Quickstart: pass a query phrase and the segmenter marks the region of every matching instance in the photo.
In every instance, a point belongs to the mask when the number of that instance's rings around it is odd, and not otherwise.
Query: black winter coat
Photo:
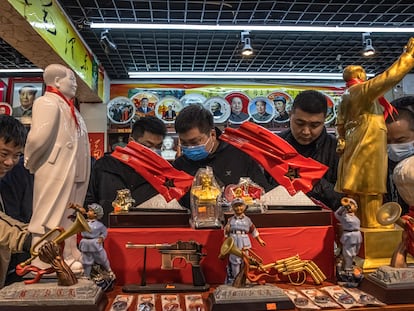
[[[110,156],[110,153],[104,155],[101,159],[97,160],[93,167],[85,200],[85,206],[92,203],[98,203],[104,208],[104,217],[100,220],[108,227],[108,214],[113,211],[112,203],[115,199],[117,195],[117,190],[128,188],[131,192],[132,198],[135,199],[135,204],[138,205],[158,194],[158,191],[131,167]]]
[[[34,176],[24,167],[23,160],[23,155],[20,159],[18,164],[2,178],[0,180],[0,190],[3,201],[5,212],[6,214],[15,219],[25,223],[29,223],[32,215],[33,196]]]

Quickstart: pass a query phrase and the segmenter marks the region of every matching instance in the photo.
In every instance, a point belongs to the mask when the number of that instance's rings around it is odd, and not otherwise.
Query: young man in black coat
[[[103,207],[104,211],[104,215],[101,220],[107,227],[109,213],[113,211],[112,203],[115,199],[117,195],[117,190],[124,189],[129,189],[136,205],[138,205],[158,194],[158,191],[154,189],[150,183],[139,174],[131,167],[114,158],[109,153],[104,155],[101,159],[97,160],[92,169],[92,170],[84,206],[86,206],[92,203],[97,203]],[[133,125],[130,139],[139,143],[149,148],[156,150],[160,149],[164,138],[166,134],[166,128],[164,123],[156,117],[148,116],[139,119]]]
[[[29,257],[28,250],[29,252],[31,239],[30,233],[27,229],[27,223],[30,219],[31,213],[31,197],[25,196],[23,190],[27,187],[30,195],[33,188],[33,179],[27,171],[23,171],[22,175],[16,176],[15,168],[22,156],[27,134],[25,127],[16,118],[6,115],[1,115],[0,118],[0,289],[4,286],[5,282],[10,283],[16,280],[14,269],[17,264]],[[18,181],[17,177],[21,177],[20,184]],[[19,168],[24,170],[24,166]]]
[[[328,171],[307,195],[320,201],[335,211],[341,205],[340,200],[343,195],[334,191],[337,175],[339,157],[336,152],[337,141],[335,137],[327,132],[324,124],[327,112],[327,97],[318,91],[311,90],[307,90],[298,94],[293,103],[290,115],[290,128],[279,135],[283,138],[297,150],[302,156],[311,158],[329,167]]]
[[[193,176],[196,174],[199,168],[211,167],[215,177],[220,186],[226,186],[230,184],[238,184],[240,177],[250,177],[251,180],[263,187],[267,191],[274,187],[269,184],[263,172],[263,170],[251,157],[238,149],[220,140],[220,130],[215,128],[213,116],[210,111],[198,105],[190,105],[181,110],[175,121],[175,130],[179,137],[181,151],[182,155],[173,162],[173,166],[177,169],[182,170]],[[189,196],[188,194],[180,201],[184,206],[189,207]]]

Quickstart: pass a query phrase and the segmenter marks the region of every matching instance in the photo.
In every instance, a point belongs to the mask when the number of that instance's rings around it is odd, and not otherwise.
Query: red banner
[[[89,139],[91,156],[97,159],[101,158],[104,154],[104,135],[103,131],[98,133],[88,133]]]

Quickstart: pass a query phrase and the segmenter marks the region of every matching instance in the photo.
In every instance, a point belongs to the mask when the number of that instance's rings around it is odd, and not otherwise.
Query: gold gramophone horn
[[[402,210],[400,205],[398,203],[394,202],[389,202],[382,205],[377,212],[376,216],[377,222],[384,226],[385,226],[396,223],[399,224],[398,221],[401,215]]]
[[[226,255],[230,253],[235,255],[239,257],[243,257],[242,252],[239,248],[236,247],[234,243],[234,239],[232,237],[228,237],[223,243],[220,250],[219,258],[221,259],[225,257]]]
[[[56,245],[60,243],[69,237],[80,232],[86,231],[91,233],[91,230],[87,222],[81,213],[77,212],[76,220],[74,222],[69,228],[69,229],[65,231],[61,231],[61,233],[52,240]],[[31,257],[27,260],[21,263],[20,266],[23,267],[29,264],[39,255],[37,250],[36,252],[36,247],[38,247],[40,243],[47,239],[50,235],[57,231],[62,229],[58,227],[51,230],[42,236],[40,240],[36,244],[32,245],[31,250],[30,248]]]

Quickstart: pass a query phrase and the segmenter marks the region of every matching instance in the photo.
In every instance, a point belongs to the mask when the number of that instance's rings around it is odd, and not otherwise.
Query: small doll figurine
[[[355,271],[353,265],[354,257],[358,254],[362,240],[362,236],[360,230],[360,222],[359,218],[355,214],[358,208],[358,206],[355,200],[347,197],[341,199],[342,206],[335,212],[335,217],[340,221],[342,228],[343,232],[341,236],[340,241],[342,245],[342,256],[343,260],[342,269],[340,272],[348,281],[354,277]]]
[[[82,253],[82,257],[84,273],[87,277],[90,277],[93,264],[99,264],[108,272],[114,280],[115,276],[112,272],[106,252],[103,246],[103,242],[107,235],[107,228],[99,221],[103,216],[103,207],[95,203],[89,205],[88,206],[88,210],[86,211],[87,221],[92,232],[87,232],[85,231],[81,233],[82,238],[79,245],[79,248]]]
[[[242,198],[236,198],[230,203],[234,212],[234,216],[230,217],[224,229],[225,237],[232,237],[234,241],[235,246],[242,251],[244,251],[251,248],[251,242],[248,234],[250,233],[258,242],[262,247],[266,244],[260,236],[258,231],[249,217],[244,214],[247,206]],[[240,272],[243,273],[243,259],[233,254],[229,254],[229,265],[227,268],[226,284],[232,284],[236,287],[235,281]],[[241,284],[243,286],[243,279]]]

